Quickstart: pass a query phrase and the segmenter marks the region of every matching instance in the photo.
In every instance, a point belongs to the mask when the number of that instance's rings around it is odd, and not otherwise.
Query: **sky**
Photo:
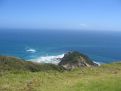
[[[0,29],[5,29],[3,28],[9,29],[7,28],[14,29],[12,28],[23,29],[54,29],[59,30],[63,29],[74,30],[97,30],[99,31],[106,30],[121,31],[121,0],[0,0]]]

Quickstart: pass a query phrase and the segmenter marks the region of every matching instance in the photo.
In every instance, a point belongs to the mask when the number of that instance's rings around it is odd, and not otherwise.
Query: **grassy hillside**
[[[68,71],[60,72],[56,70],[48,70],[36,72],[28,71],[19,71],[19,70],[16,72],[12,71],[2,75],[1,73],[0,78],[0,91],[121,91],[121,63],[112,63],[114,64],[109,64],[103,65],[99,67],[95,67],[87,68],[76,69],[72,71]]]
[[[26,61],[22,59],[14,57],[4,56],[0,56],[0,75],[4,74],[2,73],[15,72],[25,71],[32,72],[45,71],[54,70],[61,71],[61,68],[58,66],[51,64],[41,64],[35,63],[28,61]]]

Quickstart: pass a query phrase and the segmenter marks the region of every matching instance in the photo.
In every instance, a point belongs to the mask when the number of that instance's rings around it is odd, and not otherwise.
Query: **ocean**
[[[80,31],[58,30],[54,31],[50,30],[12,30],[14,31],[7,29],[9,30],[0,30],[0,55],[11,56],[15,56],[24,59],[37,62],[50,63],[57,63],[60,61],[56,58],[62,58],[66,52],[71,51],[78,51],[88,56],[93,60],[100,63],[109,63],[121,60],[121,32],[107,31],[108,32],[104,31]]]

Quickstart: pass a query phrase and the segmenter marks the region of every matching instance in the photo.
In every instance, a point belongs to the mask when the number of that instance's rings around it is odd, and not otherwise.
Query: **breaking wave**
[[[62,60],[60,59],[64,57],[64,54],[60,54],[62,55],[50,56],[43,56],[33,59],[29,60],[31,61],[39,63],[48,63],[57,64]]]
[[[31,48],[27,49],[26,48],[26,52],[33,53],[37,52],[35,49]]]

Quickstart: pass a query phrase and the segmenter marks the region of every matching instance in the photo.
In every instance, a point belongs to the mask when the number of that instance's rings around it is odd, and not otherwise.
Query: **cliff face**
[[[66,53],[59,64],[60,67],[61,65],[64,69],[68,70],[77,68],[82,67],[86,67],[97,66],[97,64],[96,64],[87,56],[78,52],[74,51],[72,52],[70,52]]]

